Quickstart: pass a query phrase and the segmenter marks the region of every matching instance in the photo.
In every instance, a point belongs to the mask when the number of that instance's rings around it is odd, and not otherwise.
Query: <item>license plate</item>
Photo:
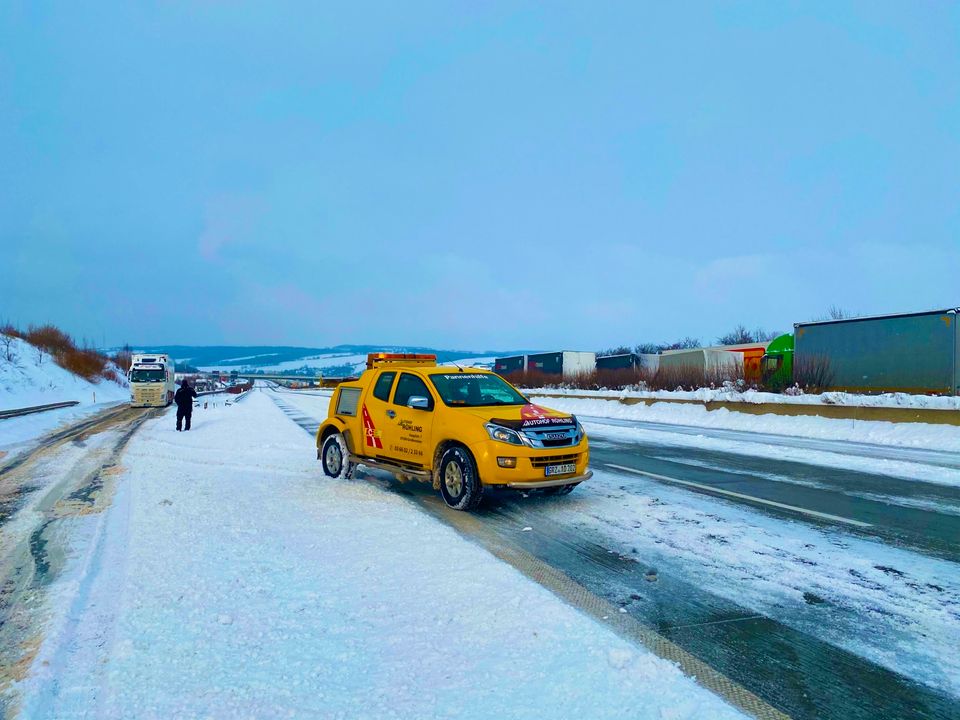
[[[567,464],[554,465],[545,467],[545,476],[550,476],[568,474],[576,472],[576,465],[572,462]]]

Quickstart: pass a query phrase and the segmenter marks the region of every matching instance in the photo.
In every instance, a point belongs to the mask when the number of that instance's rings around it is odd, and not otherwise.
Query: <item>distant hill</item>
[[[319,371],[328,376],[353,374],[364,367],[369,352],[399,352],[436,354],[439,362],[459,362],[471,366],[492,367],[494,358],[524,353],[529,351],[475,351],[443,350],[425,347],[413,347],[358,345],[341,345],[323,348],[284,346],[207,346],[152,345],[134,347],[135,351],[166,353],[175,359],[178,365],[207,370],[233,370],[314,374]]]

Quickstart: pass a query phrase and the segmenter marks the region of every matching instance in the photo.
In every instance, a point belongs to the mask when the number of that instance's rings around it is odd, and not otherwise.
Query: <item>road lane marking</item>
[[[673,483],[751,502],[787,510],[818,518],[847,524],[859,527],[871,527],[872,524],[856,520],[765,499],[715,487],[710,485],[692,482],[648,472],[625,466],[609,463],[604,463],[607,467],[639,475],[666,482]]]

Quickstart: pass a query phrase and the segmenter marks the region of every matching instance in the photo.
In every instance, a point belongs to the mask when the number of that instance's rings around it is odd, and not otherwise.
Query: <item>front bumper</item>
[[[591,478],[593,474],[589,469],[583,475],[554,477],[546,480],[538,480],[522,482],[505,483],[498,486],[503,487],[520,490],[525,489],[536,489],[554,487],[583,482]]]
[[[588,470],[589,456],[589,447],[588,442],[585,437],[578,445],[574,446],[545,449],[537,449],[510,445],[490,440],[469,446],[476,461],[481,480],[484,485],[517,489],[527,488],[532,489],[553,487],[582,482],[590,478],[593,474]],[[545,476],[545,466],[569,463],[575,465],[574,471],[568,474],[553,476]],[[513,468],[503,468],[498,465],[497,458],[502,456],[517,457],[517,466]]]

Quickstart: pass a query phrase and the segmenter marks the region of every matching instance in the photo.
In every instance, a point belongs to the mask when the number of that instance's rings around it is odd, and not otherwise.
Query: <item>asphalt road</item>
[[[578,415],[581,420],[596,426],[627,427],[690,436],[701,436],[715,439],[834,453],[846,456],[883,460],[911,462],[953,469],[960,469],[960,454],[928,449],[891,446],[869,443],[797,437],[761,432],[711,428],[645,421]]]
[[[822,616],[823,632],[803,632],[775,611],[757,612],[686,576],[679,568],[665,567],[642,555],[625,554],[610,537],[577,521],[577,512],[563,510],[564,498],[519,498],[511,493],[487,495],[477,514],[501,539],[552,566],[751,691],[776,708],[797,719],[960,718],[957,698],[903,676],[822,639],[831,635],[832,614],[826,606]],[[954,487],[796,462],[611,437],[594,426],[591,466],[617,475],[627,493],[633,485],[649,487],[651,481],[693,493],[708,501],[739,504],[779,520],[799,521],[909,549],[954,563],[960,561],[960,490]],[[383,473],[360,471],[357,476],[382,484],[457,528],[456,513],[445,507],[431,488],[419,483],[399,483]],[[318,420],[274,395],[282,410],[309,433],[315,433]],[[874,458],[885,453],[898,460],[906,459],[899,450],[860,445],[851,448],[851,455]],[[941,453],[922,455],[943,468],[960,464],[960,458]],[[811,449],[841,452],[845,444],[811,440]],[[775,443],[804,448],[807,442],[774,435]]]
[[[775,515],[843,526],[851,532],[956,562],[960,561],[960,488],[888,476],[759,457],[638,441],[626,442],[597,435],[591,451],[592,464],[630,476],[628,468],[701,486],[681,485],[691,490],[709,494],[712,487],[720,496]],[[756,500],[734,497],[728,493],[736,493]],[[797,510],[786,509],[777,505],[787,505]]]

